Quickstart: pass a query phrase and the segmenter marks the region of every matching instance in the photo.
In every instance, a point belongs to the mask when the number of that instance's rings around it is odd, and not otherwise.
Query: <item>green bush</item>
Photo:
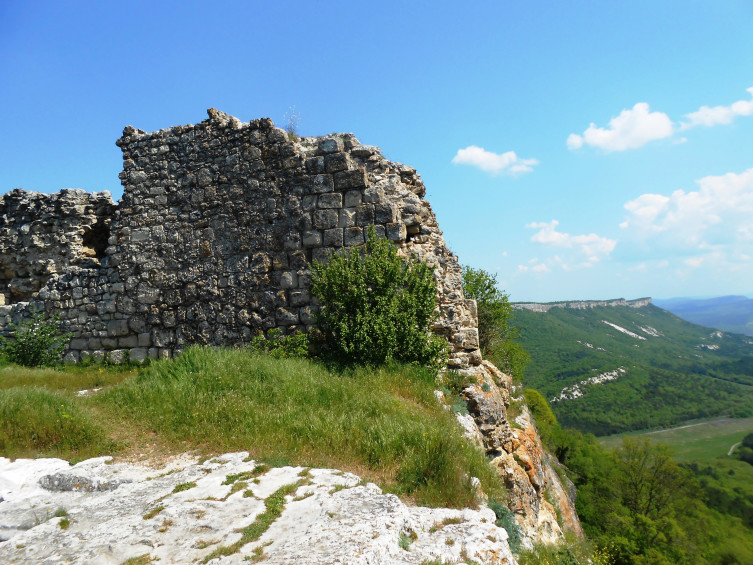
[[[60,362],[63,352],[73,334],[60,334],[60,328],[59,313],[45,321],[44,313],[37,313],[31,319],[17,325],[12,323],[13,336],[11,341],[4,339],[0,342],[0,351],[10,362],[29,367],[36,367],[53,365]]]
[[[439,367],[445,355],[446,342],[431,333],[429,327],[434,315],[437,291],[431,267],[414,259],[405,261],[399,257],[393,244],[388,240],[378,238],[370,227],[363,257],[358,249],[352,249],[349,254],[332,255],[326,263],[313,263],[312,291],[322,304],[316,319],[322,331],[324,356],[336,362],[347,365],[357,364],[380,365],[391,359],[403,362]]]
[[[276,328],[268,331],[266,335],[260,334],[253,339],[249,345],[249,349],[256,352],[268,354],[275,358],[298,358],[307,357],[309,353],[309,342],[308,335],[303,333],[298,333],[290,335],[283,335],[281,330]]]

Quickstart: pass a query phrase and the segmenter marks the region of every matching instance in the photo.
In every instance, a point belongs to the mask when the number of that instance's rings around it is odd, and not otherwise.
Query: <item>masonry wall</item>
[[[35,309],[60,312],[68,330],[75,334],[66,357],[71,362],[86,356],[122,360],[127,353],[133,360],[171,356],[189,344],[243,344],[259,332],[278,327],[288,332],[311,328],[317,305],[309,294],[311,261],[325,260],[329,254],[363,244],[368,225],[395,243],[402,255],[413,254],[434,266],[439,292],[440,316],[432,329],[452,344],[450,367],[463,368],[481,363],[474,301],[463,298],[459,262],[447,247],[425,194],[424,184],[413,168],[387,161],[376,147],[363,145],[351,134],[291,140],[267,118],[244,123],[217,110],[208,110],[209,119],[195,125],[180,126],[149,133],[127,126],[117,143],[123,151],[124,167],[120,177],[125,191],[120,204],[104,216],[76,216],[52,205],[62,195],[34,196],[49,200],[43,216],[52,234],[61,221],[86,232],[86,225],[99,225],[97,234],[109,234],[106,248],[96,250],[91,261],[71,260],[36,280],[40,291],[31,293],[31,302],[0,307],[0,331],[7,330],[7,323]],[[28,223],[11,214],[0,217],[0,250],[19,245],[18,235]],[[70,252],[61,244],[59,256],[86,257],[85,245]],[[9,270],[10,254],[1,252],[0,269]],[[103,196],[93,195],[94,202],[105,202]],[[16,189],[16,198],[28,193]]]

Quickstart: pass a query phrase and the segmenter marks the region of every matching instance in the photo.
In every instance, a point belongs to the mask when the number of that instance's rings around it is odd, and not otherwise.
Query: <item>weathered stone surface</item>
[[[510,493],[507,504],[514,513],[523,535],[523,544],[529,548],[534,542],[554,543],[562,538],[563,528],[579,536],[584,535],[575,509],[574,500],[568,495],[552,465],[557,464],[556,459],[545,451],[529,412],[522,399],[517,399],[522,413],[515,418],[515,427],[511,426],[507,416],[512,388],[512,379],[486,360],[479,365],[462,371],[470,383],[463,391],[469,413],[468,417],[458,418],[464,429],[464,437],[477,442],[480,435],[483,448]],[[558,523],[558,510],[563,522]],[[550,501],[557,505],[556,510]]]
[[[250,525],[265,509],[264,501],[282,486],[297,485],[286,498],[283,512],[258,540],[242,546],[238,552],[211,560],[213,564],[246,564],[256,548],[263,548],[266,563],[336,564],[419,563],[434,560],[449,563],[465,558],[486,564],[515,564],[507,543],[507,533],[494,525],[495,517],[489,508],[457,510],[408,507],[393,495],[384,495],[376,485],[362,483],[356,475],[325,469],[312,469],[305,474],[302,467],[274,468],[259,474],[257,482],[247,480],[245,486],[231,480],[233,474],[252,473],[258,464],[249,460],[246,453],[233,453],[200,463],[184,456],[159,469],[119,463],[107,464],[107,456],[84,461],[72,467],[62,459],[11,460],[0,458],[0,492],[2,508],[0,515],[0,562],[10,564],[41,563],[70,563],[77,564],[120,563],[143,555],[165,563],[198,563],[218,548],[240,540],[238,529]],[[57,482],[117,485],[113,490],[77,488],[51,491],[40,486],[40,478],[58,476]],[[60,527],[61,518],[52,516],[59,507],[65,510],[70,524],[66,530]],[[401,536],[412,542],[405,550],[398,545]]]

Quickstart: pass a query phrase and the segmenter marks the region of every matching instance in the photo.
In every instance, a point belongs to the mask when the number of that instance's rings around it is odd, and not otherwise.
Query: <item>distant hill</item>
[[[600,435],[671,425],[691,419],[725,415],[734,416],[753,416],[753,339],[742,335],[723,332],[693,324],[646,301],[642,306],[620,305],[600,306],[584,300],[576,307],[551,307],[544,312],[516,306],[514,323],[522,330],[521,343],[532,357],[523,380],[525,385],[540,390],[551,403],[552,408],[563,425]]]
[[[726,331],[753,336],[753,300],[744,296],[724,296],[705,299],[677,298],[661,300],[653,300],[656,305],[675,314],[688,321],[701,325],[720,329]]]

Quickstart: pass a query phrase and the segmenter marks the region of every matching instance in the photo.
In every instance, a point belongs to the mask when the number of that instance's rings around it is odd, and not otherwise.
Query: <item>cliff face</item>
[[[512,307],[516,309],[523,309],[538,312],[547,312],[553,308],[586,309],[598,307],[609,307],[626,306],[636,308],[640,308],[650,305],[653,300],[649,297],[630,300],[626,300],[623,298],[599,301],[595,300],[579,301],[571,301],[544,303],[511,303]]]
[[[468,378],[470,383],[463,391],[471,418],[460,417],[466,436],[485,450],[493,467],[495,467],[508,490],[509,497],[506,502],[509,509],[514,512],[516,520],[521,529],[523,545],[530,547],[533,542],[555,543],[563,537],[563,529],[579,536],[583,534],[572,497],[555,469],[558,462],[543,447],[534,423],[526,407],[522,406],[522,414],[511,423],[507,416],[513,388],[511,378],[486,360],[480,366],[462,371]]]

